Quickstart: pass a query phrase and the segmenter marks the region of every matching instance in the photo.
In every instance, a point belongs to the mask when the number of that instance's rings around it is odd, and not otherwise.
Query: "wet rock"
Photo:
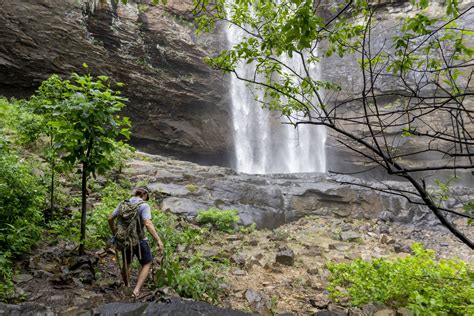
[[[0,314],[8,316],[8,315],[15,316],[19,315],[24,316],[36,316],[40,315],[49,316],[54,316],[55,314],[51,308],[40,304],[34,303],[24,303],[16,305],[0,303]]]
[[[257,239],[252,239],[248,241],[248,245],[253,246],[258,246],[259,242]]]
[[[231,262],[236,264],[242,267],[245,266],[246,262],[246,260],[244,256],[240,254],[235,254],[231,256],[230,259]]]
[[[252,308],[254,310],[260,315],[271,315],[270,308],[271,306],[269,297],[263,293],[258,292],[252,289],[247,289],[244,294],[244,297]]]
[[[74,297],[72,301],[72,302],[75,306],[79,306],[84,305],[88,303],[88,300],[82,297]]]
[[[396,316],[396,314],[397,314],[395,310],[389,309],[385,308],[387,309],[378,310],[378,311],[374,313],[374,316]]]
[[[203,252],[203,257],[207,258],[216,257],[219,255],[219,251],[216,249],[208,249]]]
[[[312,299],[310,299],[310,304],[314,307],[321,309],[323,309],[327,308],[330,302],[331,302],[328,296],[324,294],[321,293],[321,294],[316,295],[316,297]]]
[[[380,243],[385,244],[391,244],[395,243],[395,240],[387,235],[388,234],[381,234],[379,240]]]
[[[353,247],[349,244],[343,243],[334,243],[329,245],[329,249],[340,251],[342,252],[350,250]]]
[[[410,247],[407,246],[400,243],[395,243],[393,246],[394,251],[397,253],[411,253],[411,251]]]
[[[188,300],[183,300],[172,298],[163,303],[112,303],[106,304],[94,310],[94,315],[102,316],[123,315],[185,315],[199,316],[204,315],[240,316],[250,315],[246,313],[229,309],[220,308],[204,302],[199,302]]]
[[[279,251],[276,256],[276,262],[281,264],[289,266],[293,266],[294,264],[294,254],[293,250],[289,249],[284,249],[286,250]]]
[[[112,289],[120,287],[121,285],[122,284],[120,279],[119,278],[115,278],[109,277],[111,278],[102,278],[96,282],[96,286],[103,290],[108,289]]]
[[[350,308],[348,314],[350,316],[366,316],[362,311],[361,309],[353,307],[354,308]]]
[[[27,295],[27,292],[22,288],[16,285],[15,284],[14,289],[15,293],[21,297],[23,297]]]
[[[246,275],[246,272],[244,270],[238,269],[236,269],[231,272],[231,273],[236,276],[242,276]]]
[[[348,315],[348,311],[347,309],[342,307],[338,305],[333,304],[329,304],[328,306],[328,310],[334,313],[339,316],[346,316]]]
[[[319,273],[319,269],[315,267],[311,268],[309,268],[305,271],[310,275],[317,275]]]
[[[384,308],[384,306],[379,304],[377,305],[371,303],[364,305],[362,308],[362,312],[368,315],[372,315],[376,313],[379,309],[380,310]]]
[[[321,311],[317,311],[317,312],[312,315],[314,316],[346,316],[347,314],[347,312],[336,311],[330,310],[323,310]]]
[[[353,242],[361,240],[362,236],[358,233],[354,231],[344,231],[340,233],[340,238],[342,241],[346,241]]]
[[[50,273],[54,273],[58,271],[59,269],[58,265],[54,263],[44,262],[40,262],[35,265],[34,265],[36,269],[46,271]]]
[[[260,294],[252,289],[247,289],[244,294],[245,299],[246,299],[249,304],[252,304],[260,300],[261,300],[261,298]]]
[[[52,302],[56,302],[63,301],[68,298],[63,294],[55,294],[57,295],[53,295],[48,298],[48,301]]]
[[[13,276],[13,282],[18,283],[16,284],[25,283],[33,279],[33,276],[29,274],[18,274]]]

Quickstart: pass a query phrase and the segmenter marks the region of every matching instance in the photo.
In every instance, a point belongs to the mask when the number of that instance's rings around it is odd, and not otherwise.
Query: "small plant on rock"
[[[199,188],[196,184],[192,183],[191,183],[186,185],[186,189],[191,193],[194,193],[198,191],[199,189]]]
[[[210,224],[218,230],[223,231],[229,233],[233,232],[239,220],[238,211],[236,210],[222,210],[217,208],[211,207],[206,211],[202,210],[198,211],[197,219],[198,223],[203,224]]]

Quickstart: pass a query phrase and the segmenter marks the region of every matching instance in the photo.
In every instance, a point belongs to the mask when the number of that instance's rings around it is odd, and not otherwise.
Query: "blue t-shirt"
[[[142,225],[146,219],[151,220],[151,211],[150,207],[147,203],[143,203],[139,205],[139,208],[138,213],[141,219],[141,220]],[[129,199],[130,203],[139,203],[144,201],[139,197],[133,197]],[[117,205],[117,207],[112,213],[112,218],[116,218],[118,215],[119,211],[119,207]]]

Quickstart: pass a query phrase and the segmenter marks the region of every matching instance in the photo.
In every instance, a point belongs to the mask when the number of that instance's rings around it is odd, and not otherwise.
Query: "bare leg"
[[[150,271],[151,265],[151,261],[150,263],[143,265],[140,270],[138,275],[137,282],[137,283],[133,292],[133,295],[138,298],[140,290],[144,283]]]

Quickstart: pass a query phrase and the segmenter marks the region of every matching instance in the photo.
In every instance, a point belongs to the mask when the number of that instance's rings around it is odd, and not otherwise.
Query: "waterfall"
[[[326,172],[325,142],[326,138],[326,132],[324,126],[308,125],[300,125],[296,128],[288,123],[288,120],[276,112],[263,108],[255,100],[257,96],[262,96],[262,92],[248,85],[243,81],[232,75],[231,84],[232,112],[233,119],[236,168],[239,172],[254,174],[283,173]],[[230,26],[225,29],[230,48],[239,42],[245,35],[244,31],[234,26]],[[236,70],[240,77],[253,78],[255,65],[240,63]],[[296,59],[285,57],[284,62],[291,65],[293,69],[297,70],[303,66]],[[313,66],[310,71],[314,77],[319,78],[320,68]]]

